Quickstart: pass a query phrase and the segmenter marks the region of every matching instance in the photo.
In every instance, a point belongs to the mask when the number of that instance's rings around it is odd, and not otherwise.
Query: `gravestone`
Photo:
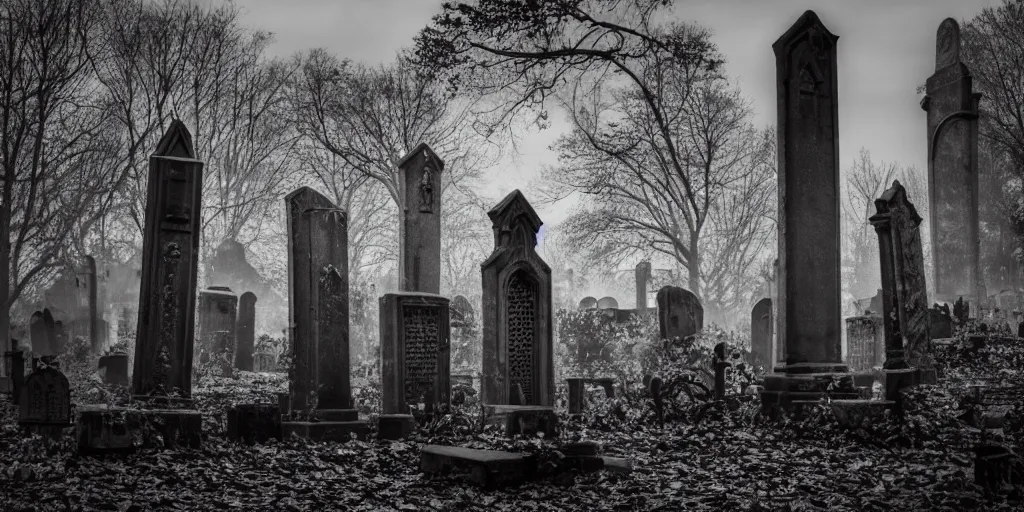
[[[972,75],[960,58],[960,27],[954,19],[948,17],[939,26],[937,34],[935,73],[926,81],[926,94],[920,105],[927,113],[927,134],[930,231],[933,263],[932,275],[935,299],[941,302],[952,302],[962,296],[979,303],[984,297],[981,284],[979,222],[978,124],[980,93],[972,93]]]
[[[236,332],[237,339],[234,360],[235,368],[244,371],[253,371],[253,354],[255,339],[255,309],[257,298],[253,292],[244,292],[239,299]]]
[[[46,355],[51,355],[53,351],[50,346],[49,339],[43,319],[43,312],[37,311],[31,315],[29,322],[29,327],[31,344],[30,344],[32,352],[37,356]]]
[[[97,265],[94,257],[86,255],[85,260],[86,266],[84,280],[87,288],[88,300],[89,330],[91,348],[94,353],[98,352],[105,342],[106,338],[104,331],[100,328],[102,319],[99,312],[98,307],[99,297],[98,299]]]
[[[658,291],[657,298],[660,336],[662,340],[671,340],[678,337],[682,339],[695,334],[703,328],[703,308],[698,298],[691,292],[683,288],[672,286],[664,286]]]
[[[836,51],[837,36],[828,31],[813,11],[806,11],[789,30],[773,44],[777,74],[779,152],[778,150],[779,232],[778,301],[773,304],[777,311],[777,336],[786,349],[785,372],[791,374],[845,371],[841,358],[841,279],[839,211],[838,90]]]
[[[421,143],[399,162],[399,189],[402,193],[402,205],[400,209],[399,236],[399,286],[401,291],[415,291],[436,294],[440,293],[441,213],[441,175],[445,164],[426,143]]]
[[[647,309],[647,285],[651,278],[651,266],[650,262],[642,261],[635,268],[636,296],[636,308],[639,313]]]
[[[598,301],[596,298],[587,296],[589,297],[582,298],[578,305],[578,310],[594,309],[598,308]]]
[[[537,237],[542,221],[520,191],[516,189],[488,212],[493,228],[495,247],[490,256],[481,264],[482,278],[483,369],[482,398],[484,404],[508,404],[514,383],[522,386],[526,404],[550,407],[554,405],[554,364],[552,324],[552,290],[551,269],[536,252]]]
[[[236,335],[236,329],[238,302],[238,296],[233,293],[230,288],[222,286],[212,286],[199,292],[199,326],[200,352],[215,358],[220,358],[223,347],[219,346],[221,341],[219,333],[226,332],[231,339],[230,345],[234,346],[234,339]]]
[[[929,309],[930,321],[930,330],[932,339],[953,338],[953,321],[948,304],[935,304],[934,307]]]
[[[881,277],[883,289],[883,321],[886,344],[885,369],[904,369],[911,365],[917,368],[931,368],[934,364],[930,352],[930,320],[925,282],[923,253],[919,230],[922,219],[909,199],[904,188],[897,180],[875,201],[876,213],[869,220],[875,228],[879,238]]]
[[[133,392],[139,400],[177,393],[180,404],[190,408],[199,241],[203,176],[203,162],[195,158],[191,135],[180,120],[174,120],[161,139],[150,161],[143,244],[139,310],[132,380]]]
[[[598,300],[597,307],[599,309],[617,309],[618,305],[617,300],[610,296],[608,297],[604,297]]]
[[[883,365],[885,361],[885,337],[882,316],[874,315],[853,316],[845,319],[847,332],[848,354],[846,360],[850,371],[866,371]]]
[[[21,389],[21,397],[19,401],[19,414],[18,421],[20,425],[64,427],[71,425],[72,417],[71,409],[70,386],[66,377],[58,370],[52,367],[34,370],[27,376]]]
[[[99,357],[98,367],[103,374],[103,379],[106,384],[127,386],[129,384],[128,373],[128,355],[124,353],[114,353]]]
[[[408,414],[410,405],[417,407],[422,402],[427,413],[448,406],[450,398],[450,324],[449,300],[443,296],[418,292],[387,293],[380,298],[380,315],[382,414]]]
[[[451,328],[453,329],[475,324],[475,313],[467,298],[461,295],[457,295],[451,300],[450,307],[451,318],[450,323]]]
[[[772,302],[770,298],[763,298],[754,305],[751,314],[751,350],[754,365],[768,368],[773,362],[771,350],[772,346],[773,329]]]
[[[367,429],[365,421],[358,421],[358,412],[353,407],[350,381],[347,231],[347,214],[323,196],[304,186],[285,197],[288,216],[290,312],[291,334],[290,340],[294,363],[289,376],[290,408],[306,416],[282,423],[284,435],[294,434],[311,439],[348,440],[351,434],[364,439]]]

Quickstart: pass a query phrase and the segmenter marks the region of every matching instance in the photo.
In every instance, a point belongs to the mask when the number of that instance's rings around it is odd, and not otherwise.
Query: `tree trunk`
[[[700,286],[700,257],[698,249],[698,234],[690,232],[690,255],[688,268],[689,280],[689,287],[691,292],[699,299],[703,301]]]

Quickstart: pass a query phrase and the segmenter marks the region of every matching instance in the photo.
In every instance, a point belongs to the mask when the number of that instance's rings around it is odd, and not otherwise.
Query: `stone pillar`
[[[380,315],[382,414],[408,414],[410,405],[415,406],[422,401],[428,413],[450,403],[450,305],[448,299],[439,295],[415,292],[388,293],[380,298]]]
[[[445,164],[430,148],[426,143],[421,143],[399,162],[399,190],[404,204],[400,207],[399,238],[399,286],[401,291],[415,291],[436,294],[440,293],[440,270],[441,234],[440,225],[441,203],[441,174]]]
[[[906,369],[910,365],[930,368],[933,364],[930,354],[930,318],[925,281],[923,255],[919,226],[922,220],[899,181],[894,181],[893,185],[875,202],[877,212],[869,220],[875,228],[879,238],[882,291],[882,313],[886,344],[885,370]]]
[[[104,337],[101,332],[100,325],[100,317],[98,309],[97,265],[95,259],[91,256],[86,256],[86,281],[88,289],[88,305],[90,344],[93,353],[98,353],[102,348]]]
[[[773,326],[772,303],[771,298],[763,298],[753,306],[751,314],[751,351],[754,365],[769,368],[774,361],[772,354],[772,336]]]
[[[644,312],[647,308],[647,285],[651,277],[651,266],[650,262],[644,261],[637,264],[635,268],[636,294],[636,309],[638,313]]]
[[[234,362],[236,370],[253,371],[253,354],[255,338],[255,306],[258,298],[251,292],[244,292],[239,299],[236,331],[237,341]]]
[[[285,197],[289,218],[289,277],[293,364],[290,374],[291,407],[294,411],[310,410],[315,391],[317,417],[327,421],[351,422],[357,420],[357,411],[352,409],[349,376],[349,326],[347,238],[347,214],[317,192],[305,187]]]
[[[785,370],[788,374],[823,373],[846,370],[841,361],[840,184],[838,141],[838,91],[836,52],[837,36],[828,31],[813,11],[808,11],[772,46],[776,57],[778,106],[779,273],[778,277],[777,334],[786,351]]]
[[[936,71],[926,82],[926,94],[920,105],[927,113],[928,177],[930,226],[935,301],[953,303],[959,296],[978,304],[984,300],[980,270],[978,140],[978,105],[982,94],[972,92],[972,76],[960,57],[960,30],[957,22],[950,17],[940,24],[937,32]],[[979,308],[971,306],[972,317]]]
[[[524,392],[526,405],[554,406],[554,377],[552,319],[552,292],[551,269],[536,253],[536,235],[543,222],[520,191],[516,189],[488,212],[492,225],[495,243],[494,252],[481,264],[482,278],[483,371],[482,398],[484,404],[507,405],[514,384],[519,384]]]
[[[199,292],[199,329],[200,351],[206,353],[212,357],[221,357],[222,342],[220,332],[226,332],[229,339],[227,343],[231,346],[235,346],[238,298],[228,286],[212,286]]]
[[[150,161],[145,221],[138,321],[132,381],[134,394],[139,398],[162,396],[175,392],[190,404],[199,245],[203,162],[195,158],[191,135],[180,120],[174,120],[163,137]]]
[[[778,307],[772,307],[772,342],[775,367],[780,368],[785,365],[785,354],[784,345],[778,333]],[[774,259],[772,267],[772,276],[770,284],[770,293],[769,297],[775,306],[778,302],[778,259]]]
[[[660,335],[662,340],[671,340],[677,337],[682,339],[695,334],[703,328],[703,308],[698,298],[691,292],[683,288],[672,286],[665,286],[658,291],[657,299]]]

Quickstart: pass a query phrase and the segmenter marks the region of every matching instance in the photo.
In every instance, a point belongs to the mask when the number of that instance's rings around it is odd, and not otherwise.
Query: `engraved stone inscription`
[[[418,403],[422,395],[429,400],[433,398],[433,389],[437,376],[440,318],[439,309],[435,307],[404,306],[405,374],[405,398],[407,403]]]
[[[533,385],[534,357],[534,341],[535,337],[537,304],[535,291],[529,282],[523,279],[518,275],[514,275],[510,280],[508,288],[508,322],[507,326],[508,352],[508,385],[511,390],[516,383],[520,384],[525,396],[527,405],[533,403],[535,390]]]

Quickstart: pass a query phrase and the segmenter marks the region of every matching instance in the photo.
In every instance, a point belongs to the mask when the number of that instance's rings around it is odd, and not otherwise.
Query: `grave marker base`
[[[492,489],[500,486],[520,484],[535,475],[536,468],[536,459],[531,455],[490,450],[483,450],[449,446],[427,445],[421,450],[420,468],[423,473],[457,473],[465,475],[473,483],[486,489]]]
[[[148,423],[156,433],[160,434],[164,447],[171,449],[181,447],[199,448],[201,444],[202,420],[200,412],[194,409],[139,409],[119,407],[109,407],[103,403],[98,405],[87,405],[80,408],[77,425],[78,452],[84,454],[127,452],[135,450],[131,443],[131,433],[140,430],[144,435],[151,430],[142,428],[144,423]]]
[[[354,409],[315,409],[313,412],[314,417],[320,421],[333,422],[351,422],[358,421],[358,410]]]
[[[558,419],[553,407],[522,405],[485,405],[486,424],[493,424],[504,425],[507,436],[518,435],[533,436],[542,431],[547,439],[558,437],[559,430]]]
[[[396,440],[405,438],[415,430],[416,422],[412,415],[404,414],[382,414],[378,416],[378,439]]]
[[[284,437],[287,438],[294,434],[299,437],[306,439],[318,441],[329,441],[346,442],[352,439],[353,433],[359,441],[366,440],[369,428],[366,421],[325,421],[319,422],[297,421],[281,422]]]

